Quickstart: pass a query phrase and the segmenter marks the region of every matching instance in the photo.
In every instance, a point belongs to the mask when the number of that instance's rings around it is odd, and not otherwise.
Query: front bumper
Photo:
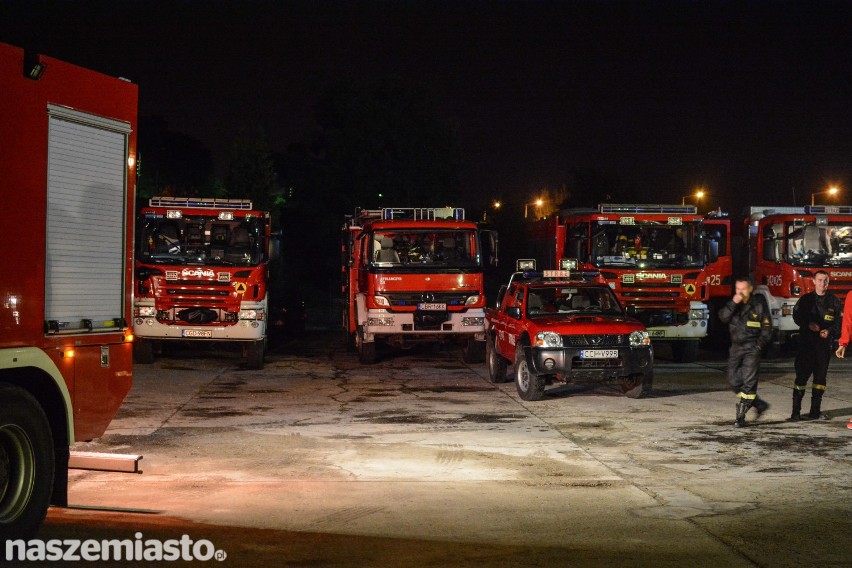
[[[649,346],[641,347],[617,346],[604,349],[618,352],[618,356],[614,358],[591,359],[581,358],[581,352],[592,348],[565,347],[559,348],[525,347],[525,353],[529,365],[533,372],[539,375],[561,374],[569,378],[578,377],[585,377],[599,379],[617,378],[640,374],[648,374],[652,372],[653,366],[653,348]]]
[[[416,336],[443,336],[464,335],[473,336],[477,339],[485,340],[485,314],[484,309],[471,308],[461,312],[393,312],[383,309],[368,309],[362,324],[365,342],[373,342],[377,336],[393,336],[397,335]]]

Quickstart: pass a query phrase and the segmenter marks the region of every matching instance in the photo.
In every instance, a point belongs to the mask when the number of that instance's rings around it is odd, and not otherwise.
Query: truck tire
[[[471,338],[466,341],[463,351],[463,362],[470,364],[482,363],[485,359],[486,341],[481,341]]]
[[[55,458],[50,426],[43,409],[31,394],[21,388],[6,384],[0,384],[0,540],[16,538],[28,538],[34,536],[45,517],[50,500],[54,479]]]
[[[684,340],[671,343],[673,360],[679,363],[690,363],[695,362],[698,358],[699,344],[699,340]]]
[[[265,340],[259,340],[248,343],[246,347],[246,364],[249,369],[262,369],[264,365],[265,349]]]
[[[376,346],[375,342],[365,342],[363,338],[363,331],[359,328],[356,335],[356,345],[358,353],[358,359],[361,364],[371,364],[375,362],[376,358]]]
[[[507,374],[508,362],[497,352],[495,344],[496,338],[487,341],[486,348],[486,360],[488,367],[490,381],[495,384],[508,382],[509,378]]]
[[[636,374],[621,378],[621,389],[626,397],[637,399],[642,397],[651,392],[653,381],[653,371],[646,374]]]
[[[544,395],[545,381],[544,377],[536,375],[529,366],[524,351],[524,346],[519,344],[516,349],[514,368],[515,381],[517,392],[522,399],[528,401],[534,401],[542,399]]]
[[[153,341],[145,339],[136,338],[133,343],[133,362],[140,364],[151,364],[155,361],[154,346]]]

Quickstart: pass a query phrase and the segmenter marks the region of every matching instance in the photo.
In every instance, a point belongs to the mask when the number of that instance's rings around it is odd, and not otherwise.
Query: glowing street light
[[[528,218],[528,206],[530,205],[534,205],[537,209],[541,207],[544,203],[543,199],[539,198],[534,202],[525,204],[524,207],[525,207],[524,212],[524,218]]]
[[[694,194],[685,196],[682,197],[682,201],[681,205],[685,205],[685,200],[692,197],[696,198],[696,203],[701,200],[704,196],[705,194],[704,190],[697,190]]]
[[[495,210],[501,208],[502,204],[500,200],[495,200],[493,203],[493,207]]]
[[[826,194],[833,195],[837,194],[839,190],[836,186],[831,186],[828,190],[817,192],[811,194],[811,206],[815,206],[815,196],[817,195]]]

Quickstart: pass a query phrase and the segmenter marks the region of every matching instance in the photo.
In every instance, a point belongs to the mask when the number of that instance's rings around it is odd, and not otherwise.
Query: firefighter
[[[841,336],[839,341],[839,345],[836,351],[836,356],[839,358],[845,358],[845,352],[852,338],[852,292],[848,292],[846,296],[844,304],[844,308],[841,327]],[[851,417],[846,427],[852,429],[852,419]]]
[[[821,410],[821,402],[826,386],[827,371],[834,342],[840,335],[842,305],[839,299],[829,291],[829,274],[823,270],[817,270],[814,276],[814,284],[815,290],[802,296],[796,304],[793,311],[793,319],[800,329],[799,347],[795,361],[796,376],[794,386],[792,411],[790,420],[811,419],[829,419]],[[801,408],[808,380],[813,374],[811,408],[807,415],[801,416]]]
[[[719,317],[722,322],[728,324],[731,340],[727,371],[728,382],[739,398],[736,407],[736,416],[735,425],[742,428],[745,424],[745,416],[751,407],[755,408],[759,416],[769,408],[769,404],[757,396],[758,372],[762,349],[769,343],[772,333],[772,323],[768,307],[762,297],[753,296],[753,285],[750,279],[743,278],[736,280],[734,297],[719,310]]]

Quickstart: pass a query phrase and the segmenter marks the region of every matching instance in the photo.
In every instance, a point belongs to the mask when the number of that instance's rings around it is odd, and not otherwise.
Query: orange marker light
[[[62,355],[63,358],[73,358],[75,355],[75,350],[71,348],[68,348],[63,350]]]

